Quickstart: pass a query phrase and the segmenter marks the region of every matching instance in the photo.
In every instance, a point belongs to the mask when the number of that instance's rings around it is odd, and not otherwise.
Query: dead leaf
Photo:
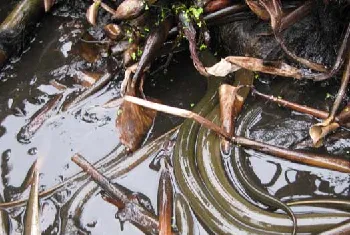
[[[104,30],[109,38],[115,40],[119,40],[119,39],[123,38],[124,34],[122,29],[119,25],[115,24],[106,24],[108,25],[104,26]]]
[[[73,51],[76,55],[77,54],[85,60],[90,63],[94,63],[100,56],[101,48],[95,44],[91,43],[88,43],[83,41],[79,41],[73,49]],[[82,38],[87,41],[93,41],[95,40],[89,33],[85,33]]]
[[[143,0],[124,0],[118,7],[115,14],[115,18],[119,20],[127,20],[135,18],[139,16],[144,10],[146,6],[146,2]]]
[[[224,77],[231,73],[232,73],[242,68],[229,62],[224,59],[221,59],[221,61],[210,67],[207,67],[206,70],[208,73],[214,76],[220,77]]]
[[[328,118],[322,122],[314,125],[309,129],[309,134],[313,142],[314,147],[318,148],[319,147],[323,145],[323,141],[324,137],[330,133],[338,128],[339,128],[340,125],[336,122],[334,122],[332,118]]]
[[[119,114],[116,120],[116,126],[119,131],[120,140],[130,151],[134,151],[139,148],[142,142],[145,135],[151,127],[154,119],[157,113],[155,110],[148,109],[132,103],[125,100],[120,107]],[[135,89],[133,89],[129,86],[126,93],[128,95],[135,96],[136,94]]]
[[[246,0],[246,3],[253,12],[261,19],[265,21],[270,19],[270,15],[269,14],[258,2],[259,1],[251,0]]]
[[[237,87],[226,84],[220,86],[219,90],[220,108],[220,112],[221,126],[232,138],[234,134],[235,120],[237,116],[240,112],[242,108],[244,101],[243,97],[242,97],[236,93],[241,87],[239,86]],[[228,153],[230,148],[230,142],[222,138],[221,141],[221,148],[224,153]]]
[[[232,72],[234,72],[242,68],[253,71],[271,74],[281,76],[288,77],[292,77],[298,79],[302,78],[303,74],[301,70],[291,66],[285,63],[277,61],[263,61],[265,60],[249,57],[229,56],[219,62],[213,66],[206,69],[209,74],[214,76],[223,77]]]
[[[88,22],[95,26],[96,24],[96,20],[100,4],[101,4],[101,1],[95,1],[95,2],[91,4],[86,13],[86,17]]]

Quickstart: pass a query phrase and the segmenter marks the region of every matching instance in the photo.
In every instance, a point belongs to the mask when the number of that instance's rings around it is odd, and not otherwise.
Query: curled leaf
[[[107,35],[110,39],[117,40],[121,39],[124,35],[122,29],[119,25],[115,24],[106,24],[108,25],[104,26],[104,29]]]
[[[242,68],[229,62],[224,59],[221,59],[221,61],[210,67],[206,68],[207,72],[210,74],[214,76],[220,77],[224,77],[231,73],[232,73]]]
[[[229,134],[229,136],[233,137],[234,133],[235,120],[242,108],[244,99],[240,95],[236,94],[240,87],[236,87],[226,84],[222,84],[219,89],[220,107],[220,113],[221,125],[224,130]],[[224,153],[228,153],[230,146],[230,142],[222,138],[221,141],[221,148]]]
[[[96,24],[96,20],[100,4],[101,4],[101,1],[95,1],[95,2],[91,4],[87,11],[86,16],[89,23],[95,26]]]
[[[265,21],[270,19],[270,15],[269,14],[258,2],[259,1],[251,0],[246,0],[246,3],[249,7],[260,19],[265,20]]]
[[[144,11],[146,6],[146,2],[143,0],[124,0],[118,7],[115,13],[115,18],[119,20],[127,20],[135,18],[139,16]]]
[[[314,147],[319,147],[323,145],[323,140],[326,135],[335,130],[340,126],[338,123],[333,121],[333,119],[329,118],[322,122],[314,125],[309,129],[309,134],[313,142]]]

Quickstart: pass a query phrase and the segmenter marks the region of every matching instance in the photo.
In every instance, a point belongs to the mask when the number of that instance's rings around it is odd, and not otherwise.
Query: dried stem
[[[312,8],[314,5],[315,1],[311,0],[307,0],[306,2],[299,7],[294,10],[288,14],[283,17],[280,24],[279,30],[282,31],[286,29],[295,23],[302,18],[303,18],[311,12]]]
[[[167,38],[169,30],[171,29],[172,23],[173,21],[171,17],[168,17],[160,23],[158,27],[157,27],[151,32],[146,41],[145,46],[143,50],[142,55],[137,66],[135,73],[132,79],[132,87],[135,87],[136,84],[144,73],[144,69],[145,70],[147,66],[149,66],[152,61],[156,56],[158,52],[163,45]]]
[[[159,226],[159,234],[162,235],[168,235],[172,234],[171,229],[171,224],[173,199],[173,190],[171,181],[171,177],[169,169],[170,167],[166,160],[167,159],[163,159],[163,165],[161,171],[161,175],[159,180],[158,195],[158,204]]]
[[[189,43],[189,48],[194,66],[200,74],[206,77],[210,76],[209,75],[206,70],[204,66],[200,60],[197,53],[197,52],[196,31],[193,25],[193,23],[183,11],[181,11],[178,16],[179,20],[181,23],[181,27],[185,36],[187,39]]]
[[[126,96],[125,95],[124,100],[138,105],[159,111],[177,116],[194,120],[202,125],[207,128],[212,130],[229,140],[231,139],[231,138],[228,133],[225,132],[222,128],[205,118],[195,113],[188,110],[169,106],[152,102],[135,97],[131,96]]]
[[[237,137],[230,138],[229,134],[224,131],[221,127],[199,115],[190,111],[182,109],[159,104],[144,100],[134,97],[126,96],[123,98],[127,101],[149,108],[159,111],[178,116],[191,119],[199,123],[205,127],[215,132],[228,140],[232,141],[235,144],[245,147],[253,149],[282,158],[292,161],[313,166],[325,168],[342,172],[346,173],[350,173],[350,162],[342,159],[329,156],[325,155],[321,155],[306,153],[299,151],[294,151],[279,147],[277,147],[252,140],[242,137]]]
[[[119,213],[121,209],[124,215],[123,220],[128,220],[143,231],[150,234],[158,234],[159,224],[158,219],[151,212],[147,210],[137,203],[135,202],[136,200],[129,199],[128,194],[127,196],[125,190],[121,185],[113,184],[104,176],[92,165],[85,159],[79,154],[75,154],[72,158],[73,163],[74,162],[84,170],[111,198],[107,201],[111,202],[119,208]]]
[[[271,22],[271,26],[274,32],[276,40],[280,45],[284,52],[290,57],[302,64],[314,70],[322,72],[327,72],[326,68],[323,65],[315,63],[303,58],[299,57],[290,51],[289,50],[286,46],[282,37],[281,32],[281,24],[284,17],[282,8],[280,0],[259,0],[260,4],[265,8],[270,15]],[[296,20],[299,18],[301,13],[305,15],[305,11],[296,12],[299,13],[293,15],[293,20]],[[283,26],[284,27],[288,22],[292,20],[292,18],[288,17],[287,19],[288,21],[284,21]]]
[[[278,98],[272,95],[267,95],[260,92],[253,88],[252,91],[252,95],[255,95],[278,104],[296,111],[303,113],[308,114],[321,119],[325,119],[327,118],[329,114],[327,112],[316,109],[303,105],[298,104],[293,102],[288,101],[281,98]]]
[[[346,173],[350,173],[350,162],[342,159],[329,156],[302,152],[303,151],[295,151],[279,147],[277,147],[256,141],[250,140],[246,138],[242,137],[234,137],[232,141],[236,144],[253,149],[257,150],[261,152],[265,153],[282,158],[292,161],[301,163],[313,166],[325,168],[342,172]]]
[[[116,187],[105,177],[100,173],[99,173],[97,169],[92,165],[84,158],[80,155],[76,154],[72,157],[72,161],[78,165],[84,171],[89,175],[90,175],[93,180],[102,188],[113,198],[117,198],[118,199],[124,204],[128,202],[128,197],[123,193],[125,192]]]
[[[335,100],[329,117],[332,119],[334,119],[334,118],[342,100],[344,96],[350,79],[350,48],[347,53],[348,55],[347,54],[348,59],[347,60],[347,64],[342,78],[341,87],[340,87]]]
[[[260,92],[253,88],[252,91],[252,95],[255,95],[259,97],[270,101],[278,104],[282,106],[296,111],[302,113],[314,116],[314,117],[322,119],[326,119],[330,115],[327,112],[309,107],[304,105],[302,105],[280,98],[276,97],[272,95],[268,95]],[[350,104],[348,104],[343,110],[340,114],[335,117],[334,121],[338,123],[342,126],[348,127],[347,126],[347,124],[350,118]]]
[[[338,50],[338,52],[336,60],[331,70],[327,73],[322,73],[315,76],[314,80],[317,81],[322,81],[327,79],[333,76],[338,72],[342,65],[346,56],[346,52],[349,50],[350,40],[350,23],[349,21],[348,26],[346,32],[344,35],[341,46],[340,47]]]

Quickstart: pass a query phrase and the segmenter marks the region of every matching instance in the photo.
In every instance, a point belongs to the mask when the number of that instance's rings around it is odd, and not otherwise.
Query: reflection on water
[[[47,15],[39,27],[34,41],[29,50],[0,71],[0,139],[1,169],[0,198],[9,201],[27,197],[29,193],[23,182],[33,162],[39,157],[44,160],[40,171],[40,191],[51,188],[81,170],[69,159],[77,151],[91,162],[96,162],[114,149],[119,143],[115,126],[117,108],[107,109],[99,107],[114,97],[119,97],[119,87],[124,72],[119,61],[100,56],[103,48],[90,45],[83,47],[79,39],[85,34],[86,22],[85,17],[71,18]],[[77,234],[77,232],[93,234],[109,234],[120,231],[120,225],[115,218],[116,209],[101,199],[99,190],[94,190],[88,201],[79,208],[79,213],[71,211],[73,201],[71,199],[84,181],[80,181],[79,186],[73,183],[48,198],[41,200],[41,228],[44,234]],[[175,61],[170,65],[166,76],[160,72],[149,78],[145,87],[145,93],[169,104],[187,108],[198,101],[205,91],[205,82],[194,70],[186,53],[175,57]],[[113,75],[113,79],[107,86],[94,94],[80,105],[66,112],[62,110],[65,102],[71,100],[85,88],[74,79],[83,71],[93,71],[103,73],[109,70]],[[148,161],[117,182],[136,192],[141,192],[150,198],[156,207],[158,174],[148,167]],[[182,120],[166,115],[159,115],[148,138],[154,138],[177,124]],[[11,234],[21,234],[23,227],[24,206],[9,210],[11,229]],[[46,116],[35,115],[58,96],[62,96],[54,102],[55,108],[51,114]],[[124,234],[142,234],[139,230],[127,222],[124,226]],[[49,83],[53,79],[68,87],[64,92]],[[40,116],[31,127],[25,126],[36,116]],[[66,227],[62,228],[64,220],[68,220]],[[63,9],[56,15],[64,15]],[[84,193],[77,196],[86,196]]]
[[[124,154],[125,150],[119,143],[115,126],[116,109],[107,109],[100,106],[112,98],[119,97],[120,85],[124,70],[120,67],[120,61],[105,57],[103,46],[85,45],[78,39],[86,34],[86,22],[84,17],[64,18],[67,13],[62,9],[53,16],[49,14],[38,28],[38,32],[29,50],[0,71],[0,162],[1,168],[0,201],[11,201],[27,197],[29,193],[25,183],[30,166],[39,157],[43,159],[43,164],[40,170],[40,191],[51,188],[81,170],[69,159],[77,151],[91,162],[96,162],[113,151],[119,156]],[[99,187],[83,178],[41,200],[41,228],[44,234],[104,234],[119,233],[121,225],[115,218],[116,209],[101,199]],[[299,165],[250,150],[243,151],[248,156],[247,169],[254,181],[281,199],[296,199],[313,197],[334,196],[341,198],[348,198],[350,194],[350,175]],[[316,121],[312,118],[250,97],[237,124],[245,136],[279,146],[310,150],[307,129]],[[176,55],[165,76],[161,72],[147,78],[145,86],[145,93],[167,104],[188,109],[201,98],[206,88],[203,78],[194,69],[187,53]],[[302,102],[324,110],[328,109],[329,100],[324,101],[326,90],[322,86],[311,89],[306,85],[301,87],[297,84],[276,79],[272,82],[263,84],[257,81],[258,88],[296,102]],[[157,191],[159,174],[148,167],[152,159],[148,159],[134,170],[118,179],[118,183],[135,192],[141,192],[151,200],[153,207],[157,208]],[[77,81],[76,76],[86,71],[104,74],[109,71],[113,77],[112,81],[81,104],[67,111],[63,111],[64,103],[75,97],[86,88]],[[323,149],[319,150],[339,155],[349,155],[350,147],[347,131],[342,130],[327,140]],[[181,122],[180,118],[159,114],[148,138],[153,139]],[[24,206],[9,210],[11,229],[11,234],[21,234],[23,227]],[[55,106],[54,112],[38,120],[29,132],[23,128],[51,101]],[[142,234],[139,230],[127,222],[124,226],[123,234]],[[67,87],[64,92],[49,82],[53,79]],[[0,7],[0,15],[7,10]],[[100,34],[90,29],[92,34]],[[23,131],[31,135],[22,135]]]

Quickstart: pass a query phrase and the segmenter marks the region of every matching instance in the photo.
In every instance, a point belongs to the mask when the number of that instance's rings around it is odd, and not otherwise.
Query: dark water
[[[342,158],[350,159],[350,136],[348,130],[341,129],[330,135],[324,142],[324,146],[318,149],[313,148],[311,140],[309,137],[308,130],[312,125],[320,121],[313,117],[296,112],[266,101],[256,97],[250,97],[247,102],[238,122],[237,132],[241,135],[273,145],[325,154],[337,155]],[[287,200],[294,199],[332,197],[350,199],[350,178],[348,174],[312,167],[305,166],[280,159],[251,150],[244,150],[248,157],[247,165],[252,177],[255,178],[256,183],[275,195],[279,198]],[[336,91],[336,86],[332,86],[328,84],[300,83],[287,78],[268,80],[268,84],[260,82],[255,83],[260,91],[295,102],[322,110],[329,111],[332,105],[333,100],[329,96],[335,97]]]
[[[0,73],[0,139],[1,169],[0,198],[9,201],[27,197],[30,190],[24,190],[21,186],[32,163],[39,157],[43,159],[40,171],[40,190],[49,189],[81,170],[69,159],[74,153],[78,152],[91,162],[96,162],[116,148],[121,152],[126,151],[120,145],[115,125],[117,109],[104,109],[99,106],[112,98],[120,96],[120,85],[124,71],[117,60],[112,60],[102,57],[92,64],[84,60],[80,55],[79,39],[87,30],[85,18],[68,18],[63,10],[55,16],[49,14],[38,27],[33,44],[19,57],[14,58]],[[116,209],[102,200],[94,185],[87,183],[85,187],[80,187],[84,182],[72,185],[49,197],[41,200],[41,228],[44,234],[104,234],[121,233],[119,221],[115,219]],[[283,199],[292,199],[329,196],[348,198],[350,194],[349,185],[350,175],[299,165],[249,150],[245,150],[248,157],[247,165],[251,177],[271,193]],[[251,97],[249,97],[238,123],[238,128],[242,134],[254,139],[277,145],[299,149],[310,149],[306,130],[318,120]],[[199,101],[206,89],[205,81],[194,69],[187,51],[176,55],[170,66],[166,75],[161,72],[147,78],[145,93],[167,104],[188,109]],[[61,108],[58,113],[46,121],[30,140],[25,140],[18,134],[34,113],[45,105],[51,97],[61,92],[48,83],[52,78],[69,87],[65,99],[78,92],[82,87],[73,80],[78,71],[110,71],[114,78],[108,85],[75,109],[64,113]],[[337,90],[324,84],[315,87],[311,84],[302,85],[289,80],[288,82],[278,79],[265,78],[255,82],[259,90],[328,111],[332,101],[327,94],[334,95]],[[151,199],[154,209],[157,205],[157,193],[159,174],[149,168],[150,159],[116,181],[135,192],[141,192]],[[347,130],[341,130],[326,140],[325,147],[317,151],[336,154],[349,159],[350,142]],[[149,141],[181,123],[181,119],[167,115],[159,114],[148,136]],[[24,206],[8,210],[11,224],[10,234],[21,234],[23,227]],[[138,229],[126,222],[122,234],[142,234]],[[207,233],[197,224],[196,231],[199,235]],[[0,15],[9,10],[0,6]],[[157,62],[160,66],[166,60],[164,58]],[[98,35],[99,33],[90,28],[91,33]]]
[[[95,162],[103,157],[116,147],[120,145],[115,124],[117,113],[117,108],[105,109],[98,106],[111,99],[120,96],[120,84],[123,77],[124,70],[118,67],[118,61],[109,61],[105,58],[101,58],[94,64],[86,62],[79,54],[79,38],[86,32],[85,18],[70,18],[48,15],[39,26],[33,42],[27,50],[19,57],[14,58],[0,73],[0,137],[1,171],[0,196],[6,201],[10,201],[28,196],[29,191],[20,187],[32,163],[39,157],[43,159],[43,163],[40,169],[40,190],[48,189],[81,170],[69,159],[73,154],[78,152],[91,162]],[[176,55],[165,76],[162,71],[148,78],[144,88],[146,94],[159,99],[164,103],[184,108],[189,108],[199,101],[206,89],[206,82],[194,69],[187,53]],[[74,110],[69,112],[60,111],[44,123],[36,133],[29,140],[25,140],[18,134],[23,126],[28,123],[32,115],[47,103],[49,99],[60,92],[48,82],[53,79],[68,86],[68,97],[81,89],[80,85],[75,82],[73,78],[78,71],[100,71],[104,69],[113,72],[114,79],[104,88],[89,99],[81,106]],[[93,234],[109,234],[120,231],[120,224],[115,218],[116,209],[102,200],[97,191],[85,205],[79,217],[79,229],[89,231]],[[67,207],[65,204],[78,188],[72,187],[41,201],[42,208],[41,217],[41,228],[44,234],[56,234],[61,231],[59,223]],[[117,182],[136,192],[141,192],[150,198],[155,209],[157,204],[158,173],[148,168],[149,162],[146,162]],[[180,123],[181,119],[161,114],[155,119],[155,124],[148,136],[148,141],[160,135]],[[11,234],[21,234],[24,211],[24,206],[10,211]],[[142,234],[139,230],[127,223],[124,226],[124,234]],[[76,234],[77,228],[65,228],[64,234]],[[160,59],[159,64],[166,62]]]

